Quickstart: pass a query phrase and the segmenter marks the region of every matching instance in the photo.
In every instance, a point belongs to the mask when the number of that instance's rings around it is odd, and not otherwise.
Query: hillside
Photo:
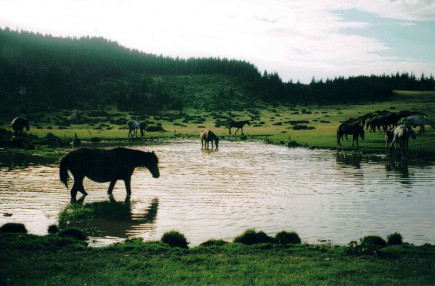
[[[164,109],[202,108],[206,110],[235,110],[267,103],[315,104],[352,103],[361,103],[391,98],[394,89],[407,90],[435,90],[435,81],[433,76],[427,77],[423,75],[419,78],[412,74],[404,73],[395,75],[343,77],[318,81],[313,80],[310,84],[283,82],[277,73],[260,72],[253,64],[244,61],[224,59],[177,59],[149,54],[123,47],[117,43],[101,38],[61,38],[26,32],[16,32],[6,28],[0,31],[0,99],[3,103],[2,117],[8,120],[17,114],[31,114],[35,111],[47,111],[51,108],[83,109],[90,105],[94,107],[110,105],[115,105],[121,110],[131,110],[149,114],[153,114]]]

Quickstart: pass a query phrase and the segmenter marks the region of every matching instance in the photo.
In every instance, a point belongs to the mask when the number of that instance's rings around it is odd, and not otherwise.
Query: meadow
[[[363,254],[350,251],[351,247],[337,247],[329,245],[285,244],[262,243],[249,245],[237,242],[209,241],[200,246],[189,249],[174,247],[162,242],[149,242],[145,243],[138,239],[129,240],[124,243],[102,248],[89,248],[81,241],[68,237],[59,237],[55,235],[39,236],[11,233],[0,233],[0,256],[2,260],[0,267],[0,284],[5,285],[57,285],[61,284],[74,285],[164,285],[172,284],[181,285],[227,284],[236,285],[272,285],[293,284],[316,285],[431,285],[435,279],[434,263],[435,247],[430,245],[415,246],[403,245],[394,245],[381,248],[373,246],[367,247],[367,253]]]
[[[284,105],[280,104],[249,108],[247,107],[225,111],[209,111],[202,108],[197,109],[187,108],[182,111],[167,110],[154,115],[143,114],[136,112],[121,111],[113,106],[106,106],[98,109],[68,110],[53,111],[46,113],[36,113],[31,115],[31,133],[44,139],[49,132],[69,143],[76,136],[83,141],[99,142],[101,140],[128,140],[128,128],[126,122],[133,118],[139,121],[148,121],[148,127],[153,128],[151,132],[147,131],[144,137],[133,138],[138,140],[143,139],[185,137],[199,138],[199,132],[205,128],[210,129],[223,140],[258,139],[263,140],[268,143],[304,146],[311,148],[322,148],[344,150],[357,150],[361,152],[385,152],[385,141],[383,132],[369,134],[367,129],[365,133],[365,140],[359,142],[359,148],[352,147],[352,140],[345,141],[341,147],[337,145],[336,129],[339,124],[348,118],[355,118],[367,113],[385,110],[391,112],[396,112],[405,110],[422,112],[429,119],[435,119],[435,92],[431,91],[424,92],[396,91],[393,100],[356,105]],[[409,148],[410,157],[430,159],[435,159],[435,131],[431,128],[426,126],[426,134],[410,141]],[[244,130],[244,137],[239,130],[237,135],[228,133],[227,123],[229,119],[240,120],[250,120],[251,126],[245,125]],[[44,147],[37,147],[33,152],[50,155]],[[11,130],[8,123],[4,123],[3,128]]]

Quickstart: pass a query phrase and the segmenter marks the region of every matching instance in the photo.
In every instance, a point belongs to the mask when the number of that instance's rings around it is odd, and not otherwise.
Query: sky
[[[363,75],[403,72],[413,73],[419,76],[423,73],[427,76],[435,75],[435,0],[151,0],[0,0],[0,27],[65,37],[95,36],[118,42],[123,46],[158,55],[183,58],[194,58],[210,57],[243,60],[254,64],[260,71],[275,72],[285,81],[308,83],[312,80]]]

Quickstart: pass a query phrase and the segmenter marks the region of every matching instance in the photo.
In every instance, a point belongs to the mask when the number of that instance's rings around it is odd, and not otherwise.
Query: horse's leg
[[[79,179],[79,187],[78,191],[80,191],[84,196],[88,195],[84,188],[83,183],[83,177],[80,181]]]
[[[231,134],[231,128],[233,127],[229,127],[229,134]]]
[[[235,131],[235,135],[236,135],[240,128],[237,128],[236,133]]]
[[[244,135],[243,131],[243,127],[241,127],[242,136],[243,135]]]
[[[75,199],[78,191],[79,191],[84,195],[86,196],[87,194],[84,189],[83,185],[83,181],[84,177],[74,177],[74,183],[70,193],[71,193],[71,198],[74,199]]]
[[[117,181],[116,179],[115,179],[111,181],[108,189],[108,194],[111,195],[113,191],[115,185]]]
[[[129,178],[124,179],[125,187],[126,187],[126,191],[127,195],[131,195],[131,177],[127,177]]]

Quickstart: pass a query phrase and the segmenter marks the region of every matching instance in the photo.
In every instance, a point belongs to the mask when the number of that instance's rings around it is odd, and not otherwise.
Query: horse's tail
[[[68,174],[70,154],[68,154],[62,158],[60,163],[60,167],[59,171],[60,181],[65,184],[65,185],[68,189],[68,182],[69,176]]]

